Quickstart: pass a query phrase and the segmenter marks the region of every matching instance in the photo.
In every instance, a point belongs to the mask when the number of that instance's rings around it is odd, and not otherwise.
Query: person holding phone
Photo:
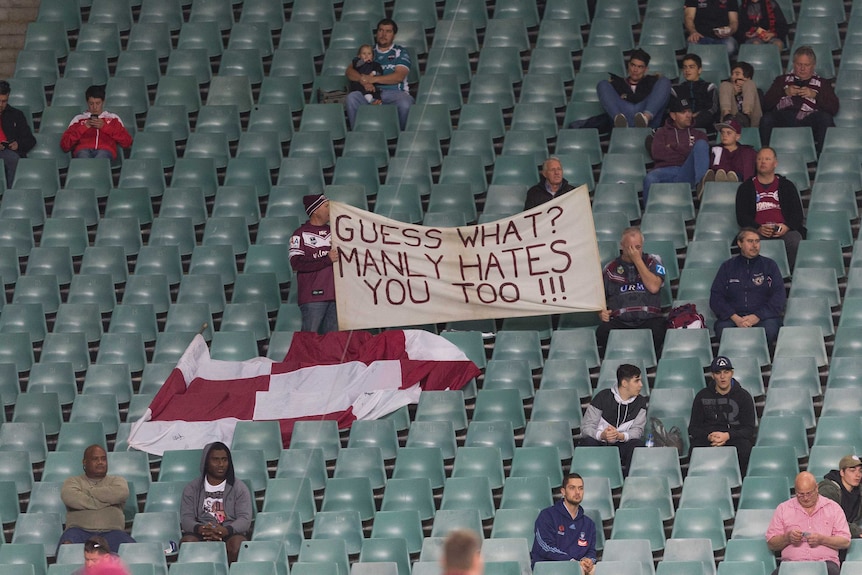
[[[105,87],[93,85],[88,88],[85,93],[87,104],[87,110],[75,116],[62,136],[60,144],[61,148],[64,152],[72,152],[75,158],[106,158],[113,161],[117,156],[117,147],[128,148],[132,145],[132,138],[118,115],[105,110]]]
[[[35,146],[36,141],[23,113],[18,109],[8,105],[11,88],[9,82],[0,79],[0,158],[3,162],[7,189],[13,186],[16,171],[19,159],[25,157],[30,150]]]
[[[766,146],[759,151],[756,158],[756,175],[745,181],[738,187],[736,197],[736,216],[740,228],[751,228],[757,231],[762,239],[780,239],[784,242],[789,264],[793,270],[800,241],[805,238],[807,231],[803,224],[803,208],[798,191],[793,182],[775,172],[778,165],[777,156],[773,148]]]

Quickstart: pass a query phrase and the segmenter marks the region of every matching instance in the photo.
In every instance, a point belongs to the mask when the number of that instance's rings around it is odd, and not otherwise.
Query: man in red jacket
[[[101,158],[114,159],[117,155],[117,146],[128,148],[132,145],[132,138],[118,115],[104,110],[105,94],[105,87],[93,85],[86,90],[87,111],[75,116],[61,138],[60,146],[64,152],[73,152],[74,158]]]
[[[651,185],[657,183],[673,183],[688,182],[692,187],[701,182],[709,167],[709,143],[705,133],[693,127],[693,118],[691,106],[688,100],[683,98],[672,98],[668,108],[670,117],[662,127],[656,131],[650,147],[652,157],[655,163],[655,168],[647,174],[643,181],[643,204],[646,208]]]

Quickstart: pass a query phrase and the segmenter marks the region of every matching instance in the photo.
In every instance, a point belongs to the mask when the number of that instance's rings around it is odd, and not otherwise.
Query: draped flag
[[[600,311],[605,305],[600,259],[587,186],[582,186],[538,207],[497,221],[455,228],[435,228],[395,221],[339,202],[330,202],[333,245],[339,252],[339,259],[334,265],[339,326],[342,330],[427,324],[461,320],[513,317],[584,311]]]
[[[418,400],[422,390],[460,389],[481,372],[456,346],[442,337],[420,330],[391,330],[375,336],[365,332],[337,332],[321,336],[307,332],[296,332],[285,360],[280,362],[261,357],[241,362],[213,360],[201,334],[195,337],[141,419],[133,425],[129,438],[130,447],[158,455],[167,450],[200,448],[214,440],[231,445],[235,424],[241,420],[278,420],[281,428],[283,441],[286,448],[295,421],[311,419],[334,419],[342,429],[359,419],[376,419]]]

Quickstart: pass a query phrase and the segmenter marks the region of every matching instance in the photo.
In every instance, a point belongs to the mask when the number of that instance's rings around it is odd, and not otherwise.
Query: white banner
[[[437,228],[398,222],[333,200],[330,205],[333,246],[339,250],[339,259],[334,265],[339,326],[341,330],[392,327],[475,319],[514,317],[583,311],[597,311],[604,308],[605,302],[600,260],[587,186],[582,186],[538,207],[495,222],[456,228]]]

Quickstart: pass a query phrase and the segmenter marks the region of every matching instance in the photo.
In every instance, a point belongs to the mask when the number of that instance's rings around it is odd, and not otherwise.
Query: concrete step
[[[27,25],[37,18],[39,6],[39,0],[0,0],[0,77],[8,77],[13,75],[18,52],[24,47]]]

